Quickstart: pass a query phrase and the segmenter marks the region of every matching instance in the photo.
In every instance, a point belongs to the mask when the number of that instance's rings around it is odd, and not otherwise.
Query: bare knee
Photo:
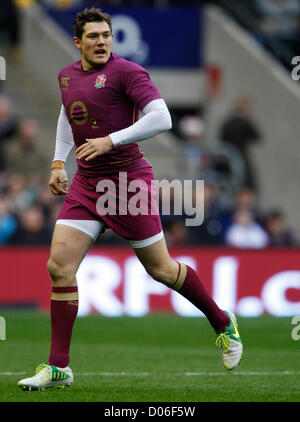
[[[70,286],[74,284],[75,276],[76,276],[76,272],[71,266],[66,263],[63,263],[61,260],[51,256],[48,261],[47,264],[47,269],[52,281],[55,285],[64,286]]]
[[[166,285],[169,286],[173,285],[175,283],[177,274],[177,267],[176,262],[172,261],[167,263],[163,263],[159,265],[149,265],[145,268],[147,272],[153,279]]]

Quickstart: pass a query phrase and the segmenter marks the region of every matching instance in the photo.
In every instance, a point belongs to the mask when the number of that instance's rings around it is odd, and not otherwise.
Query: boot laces
[[[216,344],[219,348],[224,350],[226,354],[228,352],[228,348],[231,344],[231,341],[228,334],[226,333],[220,333],[216,340]]]
[[[51,380],[51,376],[52,370],[50,366],[43,363],[39,364],[41,365],[38,365],[35,371],[35,377],[39,378],[41,380],[39,381],[45,382],[49,380]]]

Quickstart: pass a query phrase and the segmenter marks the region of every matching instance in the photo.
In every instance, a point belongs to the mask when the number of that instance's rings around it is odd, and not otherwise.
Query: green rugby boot
[[[53,387],[64,388],[69,387],[73,382],[73,374],[71,368],[68,366],[64,368],[60,368],[52,365],[42,363],[36,368],[35,375],[30,378],[23,379],[18,382],[18,386],[20,387],[25,391],[42,390]]]
[[[226,327],[224,331],[217,336],[216,344],[222,351],[222,362],[224,366],[227,370],[231,370],[235,368],[239,363],[241,359],[243,351],[243,347],[242,343],[237,327],[237,323],[235,315],[233,313],[225,311],[228,316],[230,320],[230,325]]]

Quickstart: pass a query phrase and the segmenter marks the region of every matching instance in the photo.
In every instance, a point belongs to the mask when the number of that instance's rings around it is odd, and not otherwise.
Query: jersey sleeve
[[[123,71],[123,87],[126,94],[133,103],[141,110],[150,102],[156,99],[162,98],[162,96],[157,88],[151,80],[149,74],[145,69],[138,65],[133,64],[129,68]]]

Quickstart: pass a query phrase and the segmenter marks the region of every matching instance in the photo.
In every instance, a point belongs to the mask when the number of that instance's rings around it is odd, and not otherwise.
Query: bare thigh
[[[178,263],[171,258],[168,251],[166,243],[164,238],[149,246],[143,248],[139,248],[133,249],[136,255],[146,270],[154,279],[170,286],[175,283],[178,273]]]
[[[50,276],[54,285],[67,286],[71,286],[76,285],[76,273],[81,262],[94,242],[93,238],[88,235],[87,234],[69,226],[57,224],[54,230],[51,244],[50,257],[47,265]]]

